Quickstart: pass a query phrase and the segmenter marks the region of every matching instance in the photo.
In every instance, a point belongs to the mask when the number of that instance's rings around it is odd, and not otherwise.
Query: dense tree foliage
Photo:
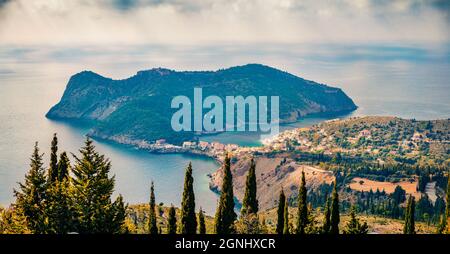
[[[46,214],[48,218],[48,227],[49,233],[64,234],[68,233],[75,229],[74,226],[75,226],[74,211],[72,200],[72,195],[70,191],[70,182],[68,178],[65,178],[60,181],[57,178],[48,189],[48,201],[46,209]]]
[[[28,234],[32,233],[30,229],[28,228],[26,218],[19,210],[13,208],[11,209],[6,209],[0,210],[0,234]]]
[[[118,233],[123,230],[122,226],[125,218],[125,206],[120,195],[113,203],[111,198],[114,188],[115,178],[108,176],[111,168],[111,164],[109,159],[95,151],[95,148],[91,139],[87,138],[84,146],[79,150],[81,157],[74,156],[75,160],[75,164],[72,170],[74,177],[72,178],[73,186],[74,210],[76,221],[76,231],[80,233]]]
[[[361,223],[357,217],[356,219],[356,207],[353,206],[350,213],[350,219],[343,230],[344,235],[345,234],[367,234],[368,232],[368,226],[366,222]]]
[[[2,232],[20,232],[64,234],[72,232],[83,233],[123,233],[126,207],[120,194],[113,203],[111,196],[114,189],[114,177],[108,177],[111,165],[108,159],[96,152],[91,140],[87,138],[84,147],[80,148],[81,157],[74,156],[76,164],[72,167],[66,152],[60,153],[58,161],[58,140],[55,134],[51,143],[50,158],[50,164],[46,171],[43,162],[43,155],[39,153],[37,142],[31,157],[30,168],[23,183],[19,183],[19,190],[15,190],[16,201],[10,209],[4,211],[1,219],[3,227]]]

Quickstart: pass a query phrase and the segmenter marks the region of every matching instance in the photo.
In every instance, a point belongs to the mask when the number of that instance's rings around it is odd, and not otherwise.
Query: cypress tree
[[[241,212],[242,215],[246,215],[252,213],[258,214],[258,201],[256,196],[257,194],[256,173],[256,166],[253,158],[252,157],[246,181],[246,187]]]
[[[407,204],[407,206],[405,214],[405,221],[404,228],[403,230],[404,234],[415,234],[415,223],[414,219],[415,211],[415,200],[413,196],[411,195],[410,194]]]
[[[47,184],[45,172],[42,160],[43,155],[39,153],[38,143],[36,141],[31,159],[30,168],[28,172],[25,176],[25,183],[19,183],[20,191],[14,190],[14,194],[16,198],[15,206],[19,211],[20,213],[24,215],[28,224],[28,227],[32,233],[40,234],[47,233],[48,227],[46,216],[47,191],[46,190]]]
[[[278,201],[277,218],[277,222],[276,233],[279,234],[283,234],[284,228],[284,212],[286,199],[285,196],[283,189],[281,189],[280,194]]]
[[[410,215],[409,217],[410,202],[410,198],[408,198],[407,203],[407,205],[405,209],[404,219],[404,223],[403,232],[405,234],[407,234],[407,231],[409,227]]]
[[[330,228],[330,233],[333,234],[339,234],[339,224],[340,220],[339,209],[339,198],[338,194],[336,181],[335,180],[332,196],[331,206],[331,210],[330,223],[331,223]]]
[[[193,187],[193,182],[194,180],[192,176],[192,166],[190,162],[186,170],[185,177],[184,187],[182,199],[181,216],[181,234],[195,234],[197,229],[197,225],[195,209],[195,199]]]
[[[58,177],[58,154],[57,156],[58,148],[58,142],[57,135],[55,132],[51,143],[50,163],[50,165],[48,175],[49,182],[54,182]]]
[[[168,219],[167,234],[176,234],[177,230],[177,226],[176,213],[175,209],[173,205],[170,206],[168,214]]]
[[[204,214],[201,208],[200,207],[199,216],[198,214],[199,226],[199,234],[206,234],[206,228]]]
[[[283,234],[290,234],[290,230],[289,217],[289,207],[287,199],[286,199],[284,207],[284,212],[283,217],[284,215],[284,221]]]
[[[322,232],[323,234],[327,234],[330,233],[331,221],[330,201],[330,198],[327,198],[327,199],[324,211],[324,220],[322,228]]]
[[[123,227],[126,207],[121,196],[117,197],[113,203],[111,199],[115,183],[115,176],[109,177],[111,166],[109,159],[95,151],[95,147],[91,139],[86,138],[85,145],[79,150],[81,157],[74,156],[75,160],[75,164],[72,170],[74,176],[71,180],[73,184],[73,189],[72,193],[74,200],[74,209],[76,221],[76,230],[80,233],[119,233],[123,232]]]
[[[303,171],[302,170],[302,175],[298,196],[298,207],[297,228],[297,234],[305,234],[305,230],[308,224],[308,217],[307,196],[307,191],[306,186],[305,175]]]
[[[154,190],[154,185],[152,181],[151,184],[150,192],[150,196],[149,209],[150,207],[149,216],[149,233],[152,234],[158,234],[157,222],[156,211],[155,197]]]
[[[234,222],[237,216],[234,210],[235,205],[234,200],[233,187],[230,160],[230,158],[227,153],[225,156],[223,168],[223,180],[219,202],[218,208],[217,208],[215,216],[215,232],[218,234],[231,234],[234,230]]]
[[[448,179],[446,195],[446,205],[445,216],[446,222],[450,217],[450,172],[448,175]]]

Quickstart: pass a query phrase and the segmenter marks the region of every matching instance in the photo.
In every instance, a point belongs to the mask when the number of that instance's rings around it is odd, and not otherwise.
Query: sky
[[[284,45],[305,43],[310,44],[339,44],[350,45],[373,44],[405,45],[424,48],[435,48],[441,45],[449,45],[450,1],[446,0],[340,0],[332,1],[310,0],[299,1],[289,0],[107,0],[0,0],[0,46],[62,46],[66,47],[116,45],[189,45],[193,46],[224,45]]]

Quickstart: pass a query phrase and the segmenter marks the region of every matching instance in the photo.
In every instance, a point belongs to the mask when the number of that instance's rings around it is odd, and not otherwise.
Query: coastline
[[[155,154],[185,154],[191,156],[199,156],[214,160],[218,165],[213,172],[206,174],[209,180],[201,185],[209,188],[207,189],[216,194],[220,194],[221,176],[220,166],[226,153],[232,154],[232,156],[238,163],[238,178],[242,176],[246,166],[244,165],[251,156],[273,158],[269,155],[276,151],[288,153],[291,152],[320,153],[331,156],[337,152],[346,152],[341,149],[325,144],[318,144],[314,145],[311,140],[307,140],[306,136],[302,136],[303,132],[311,130],[325,136],[324,142],[330,138],[323,128],[328,124],[343,121],[380,121],[385,122],[391,119],[398,119],[402,121],[409,121],[395,117],[378,116],[374,117],[368,116],[356,116],[354,117],[336,118],[327,120],[323,119],[322,120],[304,127],[293,125],[287,126],[291,128],[283,130],[277,135],[261,141],[262,145],[255,147],[246,147],[233,144],[225,144],[217,142],[208,142],[199,140],[195,141],[185,141],[181,146],[168,143],[163,139],[150,142],[143,140],[134,140],[127,136],[99,137],[94,135],[93,139],[100,139],[109,142],[129,146]],[[370,139],[370,131],[365,130],[357,133],[349,139],[354,140],[355,138],[364,137]],[[304,169],[303,165],[293,163],[291,167]],[[271,202],[271,198],[264,201],[266,207]],[[292,147],[292,140],[300,141],[300,143],[295,143],[295,147]],[[241,180],[237,187],[238,189],[243,186]],[[265,165],[268,163],[280,163],[275,161],[262,163]],[[410,139],[415,142],[416,135]],[[236,195],[242,200],[241,195]],[[236,203],[240,203],[237,197]],[[291,158],[289,156],[283,155],[287,158]],[[287,172],[291,169],[286,168]],[[374,153],[376,149],[372,149]],[[263,169],[268,171],[268,168]]]

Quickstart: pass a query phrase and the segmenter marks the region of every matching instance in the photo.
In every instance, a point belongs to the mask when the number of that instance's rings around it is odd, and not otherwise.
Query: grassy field
[[[421,193],[417,191],[417,184],[418,184],[417,180],[413,181],[413,182],[405,180],[406,181],[401,181],[396,183],[388,182],[375,181],[365,178],[355,177],[349,185],[352,190],[369,192],[371,189],[374,193],[378,188],[379,192],[384,190],[387,194],[393,193],[396,187],[399,186],[405,190],[407,194],[412,194],[417,200],[421,198]]]

